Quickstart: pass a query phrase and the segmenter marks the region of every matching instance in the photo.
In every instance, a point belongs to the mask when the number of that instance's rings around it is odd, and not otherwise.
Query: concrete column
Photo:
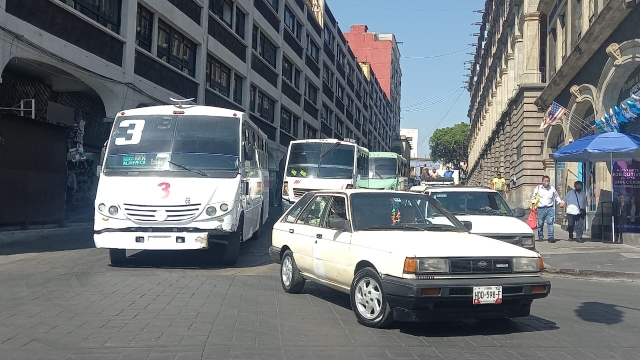
[[[525,14],[524,32],[523,36],[525,47],[524,45],[523,62],[523,73],[521,83],[539,83],[541,79],[539,68],[539,43],[540,21],[540,13],[536,12],[531,12]]]
[[[121,14],[122,14],[121,21],[121,36],[125,37],[127,41],[124,45],[124,51],[123,68],[127,81],[132,81],[134,76],[135,54],[136,43],[135,45],[136,34],[137,6],[137,0],[123,0]],[[155,38],[152,38],[152,43],[156,43]]]

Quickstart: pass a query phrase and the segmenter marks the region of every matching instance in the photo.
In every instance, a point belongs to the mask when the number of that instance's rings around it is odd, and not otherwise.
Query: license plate
[[[502,286],[485,286],[481,287],[473,287],[473,304],[501,304],[503,299]]]

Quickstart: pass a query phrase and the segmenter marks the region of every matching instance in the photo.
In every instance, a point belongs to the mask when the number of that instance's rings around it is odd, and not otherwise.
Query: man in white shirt
[[[546,220],[548,235],[548,241],[555,244],[554,231],[555,212],[554,205],[554,201],[557,202],[560,207],[564,207],[564,201],[561,200],[555,188],[550,185],[550,177],[546,175],[542,177],[542,184],[537,186],[534,191],[531,202],[532,202],[531,210],[537,211],[538,237],[538,241],[543,241],[543,227]],[[537,203],[536,205],[536,197],[540,197]]]
[[[587,199],[586,194],[583,190],[583,185],[581,181],[576,181],[574,184],[574,189],[567,192],[566,196],[563,199],[567,205],[566,210],[568,221],[568,225],[569,241],[573,240],[574,228],[576,234],[576,238],[579,243],[583,243],[584,242],[582,238],[583,235],[584,221],[586,213],[586,205]]]

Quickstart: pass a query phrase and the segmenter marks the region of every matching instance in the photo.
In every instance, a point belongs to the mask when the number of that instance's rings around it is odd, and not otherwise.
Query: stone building
[[[554,101],[568,109],[567,119],[560,124],[545,129],[543,152],[546,172],[555,177],[559,190],[563,192],[572,187],[575,180],[583,180],[589,196],[587,225],[594,238],[611,238],[611,184],[610,163],[573,163],[559,164],[554,173],[553,152],[572,141],[599,131],[594,128],[594,119],[602,117],[613,107],[628,98],[640,88],[640,7],[635,0],[569,0],[563,1],[541,0],[537,9],[547,19],[548,37],[548,64],[547,73],[548,83],[536,101],[537,106],[544,108]],[[636,120],[621,126],[621,132],[640,134],[640,121]],[[638,235],[625,234],[625,242],[639,244]],[[561,224],[564,217],[559,216]]]
[[[472,95],[468,114],[471,124],[468,167],[469,166],[468,184],[488,186],[498,171],[509,180],[511,190],[506,200],[513,206],[528,206],[533,189],[539,183],[544,170],[542,159],[543,132],[539,128],[544,114],[534,103],[544,88],[546,69],[546,42],[540,39],[546,39],[546,19],[538,10],[538,0],[487,0],[482,15],[475,54],[472,63],[468,89]]]

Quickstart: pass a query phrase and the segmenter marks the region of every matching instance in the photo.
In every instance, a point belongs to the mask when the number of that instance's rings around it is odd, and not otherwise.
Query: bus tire
[[[239,256],[241,243],[243,242],[243,237],[244,217],[242,214],[236,232],[230,235],[227,245],[225,247],[224,253],[223,264],[228,266],[232,266],[236,264]]]
[[[126,262],[127,257],[125,249],[109,249],[109,253],[110,261],[111,265],[115,266],[122,265]]]

